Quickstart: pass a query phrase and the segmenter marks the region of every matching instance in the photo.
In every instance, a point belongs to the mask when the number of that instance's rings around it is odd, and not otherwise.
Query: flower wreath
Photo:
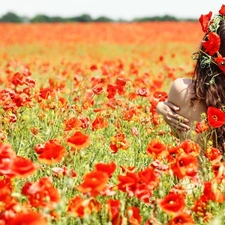
[[[193,53],[194,59],[198,59],[198,57],[196,57],[196,54],[199,56],[201,55],[200,64],[201,68],[205,68],[207,66],[210,68],[208,76],[213,76],[208,84],[212,84],[215,83],[215,77],[223,73],[225,74],[225,57],[222,57],[222,56],[219,52],[221,41],[220,37],[217,33],[217,31],[220,25],[219,25],[221,20],[225,18],[225,5],[223,4],[220,9],[218,14],[216,14],[212,19],[212,14],[211,10],[208,14],[204,15],[202,14],[199,19],[199,21],[201,24],[202,29],[205,34],[205,37],[202,42],[202,46],[204,47],[204,50],[200,50],[198,53]],[[222,73],[213,74],[211,69],[210,66],[211,62],[217,65],[220,69]]]

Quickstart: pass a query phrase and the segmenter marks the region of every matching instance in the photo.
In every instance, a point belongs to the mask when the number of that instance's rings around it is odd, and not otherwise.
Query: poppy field
[[[199,22],[147,22],[145,23],[87,23],[23,24],[0,24],[0,104],[0,225],[15,225],[19,224],[38,225],[56,224],[61,225],[142,225],[162,225],[223,224],[225,207],[224,166],[219,162],[222,156],[218,150],[209,146],[201,157],[202,168],[199,173],[198,158],[201,148],[191,140],[179,141],[156,111],[157,102],[166,100],[171,81],[179,77],[191,77],[195,62],[192,58],[192,54],[197,51],[203,34]],[[206,124],[197,124],[194,132],[198,133],[208,129]]]

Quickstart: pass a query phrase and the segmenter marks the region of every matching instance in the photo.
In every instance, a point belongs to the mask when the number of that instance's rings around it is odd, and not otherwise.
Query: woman
[[[206,15],[202,15],[199,19],[202,26],[202,29],[205,33],[199,51],[193,55],[197,61],[193,77],[192,79],[184,78],[179,78],[174,81],[170,89],[167,102],[159,102],[157,106],[157,112],[162,115],[164,119],[176,133],[181,140],[191,138],[192,129],[194,129],[194,122],[198,122],[201,121],[201,115],[206,112],[207,108],[211,106],[224,110],[225,108],[225,5],[222,5],[219,13],[212,18],[212,12],[210,12]],[[224,151],[225,133],[225,124],[219,128],[216,129],[216,135],[213,139],[216,146],[222,151]]]

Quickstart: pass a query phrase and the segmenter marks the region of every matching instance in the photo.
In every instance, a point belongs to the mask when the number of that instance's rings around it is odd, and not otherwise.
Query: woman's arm
[[[190,129],[189,125],[188,127],[189,120],[179,115],[179,107],[170,102],[159,102],[157,105],[157,112],[163,116],[163,118],[168,125],[177,130],[186,131]]]

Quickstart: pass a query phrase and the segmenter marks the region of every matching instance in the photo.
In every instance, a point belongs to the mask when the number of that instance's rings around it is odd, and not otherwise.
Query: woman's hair
[[[198,54],[197,62],[195,67],[193,79],[194,88],[194,92],[195,96],[191,100],[192,104],[194,100],[203,102],[207,107],[212,106],[221,109],[225,109],[225,73],[220,69],[213,59],[217,53],[213,56],[207,61],[206,52],[205,54],[205,49],[201,44]],[[224,153],[225,131],[225,124],[219,128],[216,129],[216,134],[214,138],[214,146],[219,148]],[[219,28],[217,29],[217,33],[220,37],[220,41],[221,41],[219,50],[219,54],[223,57],[225,57],[225,20],[222,18],[219,23]],[[207,40],[207,32],[203,39],[203,40]]]

